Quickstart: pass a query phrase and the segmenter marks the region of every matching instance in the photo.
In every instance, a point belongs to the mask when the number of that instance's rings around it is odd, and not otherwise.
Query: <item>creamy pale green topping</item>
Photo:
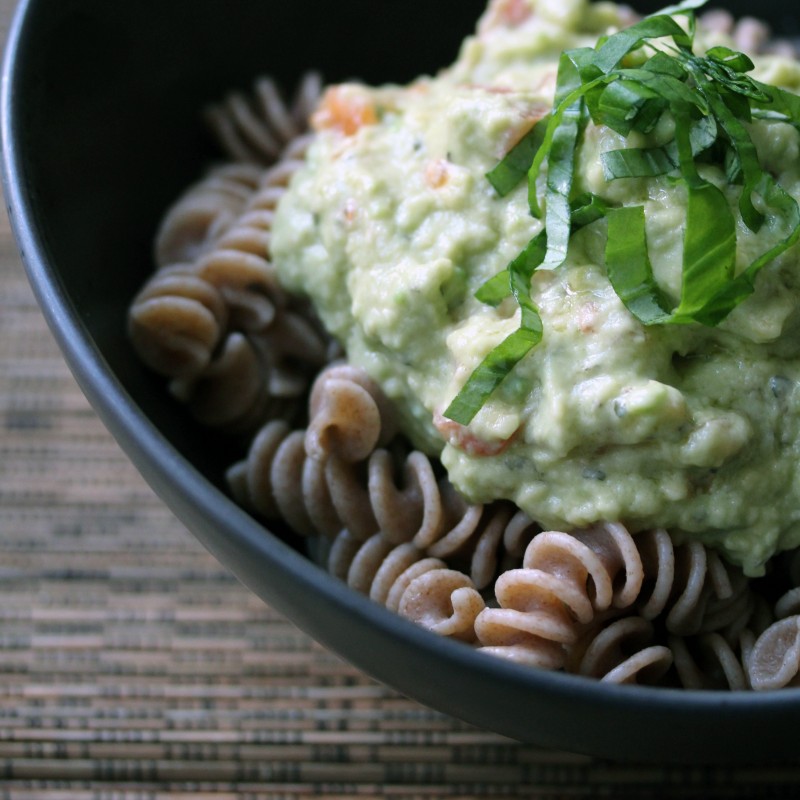
[[[627,310],[608,281],[605,263],[606,224],[603,219],[574,233],[563,266],[534,273],[530,291],[542,321],[543,340],[520,362],[465,428],[441,416],[483,358],[520,324],[519,306],[510,298],[495,308],[475,300],[474,291],[516,257],[543,225],[530,213],[525,185],[501,199],[484,176],[553,104],[558,56],[565,49],[595,45],[598,38],[630,23],[629,13],[618,6],[567,0],[494,1],[452,68],[406,87],[346,85],[337,90],[333,121],[355,109],[352,127],[323,121],[306,163],[278,208],[271,242],[282,283],[311,297],[327,328],[344,344],[350,361],[366,369],[394,400],[413,443],[441,459],[457,489],[475,502],[509,498],[546,527],[569,529],[599,520],[621,520],[634,529],[656,526],[717,546],[752,575],[778,550],[800,545],[800,424],[800,277],[796,247],[759,272],[755,291],[717,327],[644,325]],[[644,206],[649,255],[657,283],[672,297],[680,294],[685,188],[668,177],[605,180],[599,154],[632,145],[614,131],[588,124],[576,161],[575,191],[591,191],[617,204]],[[748,126],[762,164],[791,196],[800,199],[800,135],[787,123],[755,121]],[[755,79],[796,91],[800,85],[800,67],[793,59],[753,56]],[[769,248],[776,232],[767,224],[756,233],[739,224],[737,262],[740,269]],[[703,166],[702,178],[720,187],[735,208],[742,187],[729,184],[721,168]],[[636,147],[661,145],[673,137],[668,114]],[[698,34],[698,48],[726,43],[721,35]]]

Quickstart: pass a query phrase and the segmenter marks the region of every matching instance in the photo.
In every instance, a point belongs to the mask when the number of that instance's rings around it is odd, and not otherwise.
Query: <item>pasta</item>
[[[273,164],[282,154],[286,144],[306,131],[307,121],[315,107],[321,92],[321,76],[317,73],[309,72],[301,83],[292,102],[288,105],[284,102],[274,81],[265,76],[258,79],[250,93],[233,92],[220,103],[206,107],[205,116],[223,151],[230,160],[267,166]]]
[[[247,435],[247,452],[225,475],[235,501],[261,519],[281,522],[301,538],[317,562],[356,591],[435,633],[465,642],[487,654],[537,668],[563,670],[610,683],[680,686],[689,689],[767,690],[800,683],[800,560],[772,580],[783,592],[772,606],[738,567],[698,541],[677,542],[664,528],[632,531],[614,520],[575,530],[544,530],[527,513],[505,500],[471,504],[456,491],[438,462],[410,444],[391,401],[368,373],[346,362],[307,302],[282,287],[270,258],[274,212],[312,141],[306,125],[321,96],[321,77],[310,73],[287,104],[270,78],[258,79],[250,93],[234,92],[204,114],[226,160],[185,192],[166,213],[155,240],[155,271],[131,303],[129,337],[142,363],[168,381],[169,390],[201,424]],[[724,12],[706,14],[704,25],[731,36],[741,46],[758,51],[768,45],[764,27],[750,19],[735,24]],[[524,5],[495,1],[482,22],[484,32],[506,24]],[[437,417],[440,434],[463,436],[461,426]],[[343,109],[327,107],[324,114],[337,116]],[[465,442],[480,451],[483,442]]]
[[[474,621],[485,606],[483,599],[468,576],[461,572],[448,568],[445,562],[428,556],[409,542],[393,546],[380,532],[362,542],[345,529],[331,543],[326,566],[331,573],[344,581],[353,589],[367,595],[373,600],[438,634],[467,641],[474,641]]]
[[[306,80],[293,110],[278,104],[272,83],[259,83],[262,100],[262,127],[273,130],[271,159],[280,154],[280,160],[265,170],[254,163],[236,163],[215,168],[181,197],[165,217],[157,235],[155,253],[158,269],[131,304],[128,323],[130,340],[143,362],[160,374],[171,379],[170,390],[202,424],[234,431],[252,431],[267,419],[292,417],[297,398],[303,397],[315,372],[329,360],[336,349],[304,303],[287,295],[279,285],[270,258],[270,233],[275,207],[293,174],[301,164],[308,141],[298,120],[309,110],[317,80]]]
[[[639,616],[631,616],[617,619],[597,629],[591,629],[582,637],[582,641],[572,647],[568,656],[569,671],[609,683],[624,684],[636,683],[647,684],[657,684],[673,664],[673,653],[670,648],[655,641],[655,632],[652,623]]]

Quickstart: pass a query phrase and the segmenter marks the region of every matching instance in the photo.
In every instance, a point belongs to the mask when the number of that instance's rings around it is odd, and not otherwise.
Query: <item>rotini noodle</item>
[[[747,660],[748,677],[752,688],[758,690],[776,689],[795,684],[800,674],[800,615],[791,615],[772,624],[753,644]]]
[[[269,383],[265,379],[265,366],[258,353],[245,336],[239,333],[232,333],[224,340],[221,350],[204,370],[192,378],[172,381],[169,386],[171,393],[186,405],[196,420],[209,427],[237,430],[250,430],[267,416],[280,416],[278,402],[268,391]]]
[[[243,212],[256,190],[262,177],[262,170],[254,165],[233,163],[212,168],[201,180],[189,187],[173,205],[163,219],[156,234],[154,254],[157,268],[163,268],[178,263],[193,263]]]
[[[475,641],[475,621],[485,606],[483,599],[468,576],[455,570],[443,568],[428,571],[412,580],[402,595],[398,609],[399,614],[437,634],[469,642]]]
[[[669,648],[656,642],[655,631],[652,623],[639,616],[628,616],[595,626],[582,636],[578,644],[570,648],[567,666],[568,671],[610,683],[625,684],[635,683],[658,684],[673,663],[673,655]]]
[[[350,587],[403,616],[441,635],[469,641],[474,640],[474,620],[485,605],[469,577],[462,573],[448,568],[444,561],[428,557],[410,542],[394,545],[378,533],[364,541],[343,530],[330,545],[327,566],[329,572],[347,583]]]
[[[667,531],[655,529],[636,534],[635,540],[641,555],[646,581],[637,603],[639,613],[648,620],[663,618],[667,630],[676,634],[687,635],[721,629],[741,614],[745,614],[751,600],[747,583],[740,571],[724,563],[716,553],[696,541],[675,546]]]
[[[130,339],[140,359],[153,371],[167,378],[188,378],[200,374],[209,364],[227,326],[228,308],[218,289],[196,275],[191,265],[178,264],[158,271],[134,299],[130,310],[128,329]]]
[[[580,627],[590,624],[597,614],[612,608],[628,608],[637,597],[644,577],[640,556],[631,536],[622,525],[608,524],[570,534],[556,531],[541,532],[534,537],[524,553],[523,567],[503,572],[495,583],[495,596],[500,607],[484,609],[476,621],[476,631],[483,649],[490,653],[529,663],[548,663],[554,668],[563,666],[566,658],[565,646],[575,644],[580,634]]]
[[[550,531],[535,535],[526,551],[521,568],[503,572],[494,587],[500,609],[487,608],[478,620],[478,636],[492,653],[524,660],[524,646],[536,651],[544,646],[549,658],[553,658],[553,641],[568,650],[581,636],[581,626],[588,626],[601,614],[635,607],[645,621],[659,620],[674,637],[719,631],[721,635],[740,618],[747,619],[754,604],[745,577],[696,542],[674,547],[666,531],[654,530],[631,536],[622,525],[607,525],[570,533]]]
[[[307,450],[310,457],[325,460],[333,455],[350,462],[361,461],[369,457],[378,445],[384,445],[391,441],[397,430],[391,406],[379,386],[361,370],[344,363],[331,365],[322,371],[316,379],[312,387],[309,400],[309,424],[306,436]]]
[[[208,124],[227,156],[232,160],[268,166],[277,159],[287,143],[302,133],[321,93],[321,79],[318,73],[309,72],[300,85],[293,100],[287,105],[282,99],[274,81],[268,77],[258,78],[250,94],[233,92],[221,103],[208,106],[205,115]]]
[[[746,650],[744,661],[751,687],[757,690],[775,689],[800,683],[800,586],[794,586],[778,598],[774,606],[774,621],[758,630],[751,625],[752,634]],[[795,581],[800,560],[795,553],[790,566],[790,577]]]

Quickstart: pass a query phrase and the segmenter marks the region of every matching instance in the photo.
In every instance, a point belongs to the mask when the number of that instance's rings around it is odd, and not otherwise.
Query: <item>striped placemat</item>
[[[770,798],[795,796],[800,769],[726,769],[624,765],[517,744],[443,716],[381,687],[320,647],[239,585],[192,537],[153,494],[94,415],[68,371],[32,297],[4,216],[0,222],[0,797],[27,800],[226,800],[230,798],[458,798],[526,797],[547,799],[594,797]],[[0,34],[5,35],[14,0],[0,0]]]

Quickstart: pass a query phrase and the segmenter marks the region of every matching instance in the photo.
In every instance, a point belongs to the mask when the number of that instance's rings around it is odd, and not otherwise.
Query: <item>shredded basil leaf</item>
[[[486,176],[489,181],[499,195],[503,197],[510,193],[527,174],[537,152],[541,146],[549,115],[547,115],[535,123],[531,129]]]
[[[539,188],[544,187],[544,227],[508,266],[477,289],[476,299],[494,307],[513,295],[520,308],[520,327],[485,356],[444,414],[466,426],[508,374],[544,338],[542,320],[530,294],[531,278],[537,269],[557,269],[567,257],[571,234],[603,217],[607,222],[605,257],[608,280],[626,308],[644,324],[688,324],[717,325],[751,294],[759,270],[800,241],[800,205],[760,165],[758,153],[745,124],[754,118],[793,125],[800,132],[800,96],[757,81],[748,74],[754,67],[749,56],[724,46],[713,47],[703,55],[694,54],[695,11],[706,0],[685,0],[599,41],[596,47],[566,51],[560,56],[553,109],[486,176],[501,197],[527,179],[529,211],[534,218],[542,218]],[[575,159],[587,122],[607,126],[624,137],[650,133],[666,113],[674,118],[675,137],[660,147],[622,147],[600,154],[605,179],[668,177],[682,184],[686,197],[680,298],[672,299],[656,282],[649,256],[643,206],[620,206],[596,195],[573,196]],[[736,210],[744,224],[754,232],[765,226],[775,243],[736,275]],[[703,177],[700,161],[719,165],[728,184],[737,187],[738,199],[733,209],[725,190]],[[674,15],[686,15],[686,27],[675,22]],[[641,50],[631,67],[627,56]],[[648,47],[659,39],[659,48]]]
[[[601,154],[601,162],[605,178],[608,181],[624,178],[637,177],[652,177],[668,173],[677,166],[664,147],[655,148],[630,148],[607,151]]]
[[[549,144],[546,195],[545,225],[547,232],[547,249],[541,268],[556,269],[566,258],[571,228],[570,196],[572,188],[576,150],[583,125],[584,103],[582,96],[570,101],[575,92],[580,90],[583,81],[581,68],[587,54],[586,50],[562,54],[559,64],[555,101],[565,106]]]
[[[483,284],[474,295],[482,303],[496,307],[513,293],[511,273],[518,273],[529,281],[533,273],[537,269],[544,259],[547,248],[547,236],[544,229],[532,239],[526,247],[506,268]]]
[[[663,321],[668,318],[668,301],[655,281],[648,255],[646,238],[644,209],[640,206],[630,206],[614,209],[608,213],[608,236],[605,256],[609,279],[615,291],[631,313],[646,324]]]
[[[537,309],[530,296],[530,284],[533,273],[540,265],[546,253],[546,233],[542,231],[508,267],[506,285],[519,303],[521,310],[520,327],[489,352],[473,372],[467,382],[445,411],[444,416],[463,425],[468,425],[486,401],[518,363],[541,341],[543,333],[542,323]],[[487,303],[495,299],[498,303],[508,295],[507,290],[502,298],[496,293],[485,295]]]

